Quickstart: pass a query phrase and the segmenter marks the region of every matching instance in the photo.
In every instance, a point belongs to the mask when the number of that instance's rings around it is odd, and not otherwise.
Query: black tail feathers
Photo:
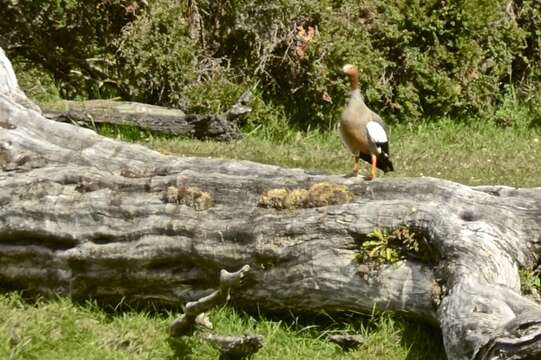
[[[394,167],[387,152],[383,151],[382,153],[378,154],[377,158],[377,162],[376,164],[377,168],[383,171],[384,172],[389,172],[394,171]],[[369,163],[371,163],[371,155],[362,153],[360,153],[359,156],[361,159]]]
[[[387,153],[381,153],[377,158],[377,167],[383,171],[386,172],[394,171],[394,168],[392,162],[389,157]]]

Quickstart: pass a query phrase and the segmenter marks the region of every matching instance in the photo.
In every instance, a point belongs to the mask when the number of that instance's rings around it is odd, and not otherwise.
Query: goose
[[[343,71],[349,78],[351,85],[351,95],[349,101],[342,113],[339,129],[342,140],[346,147],[352,152],[354,159],[353,176],[358,176],[359,170],[359,158],[371,164],[371,170],[367,180],[371,180],[376,178],[376,168],[381,169],[384,173],[394,170],[389,153],[389,142],[387,133],[385,129],[385,125],[381,117],[368,108],[360,92],[359,83],[359,75],[357,67],[351,64],[348,64],[343,67]]]

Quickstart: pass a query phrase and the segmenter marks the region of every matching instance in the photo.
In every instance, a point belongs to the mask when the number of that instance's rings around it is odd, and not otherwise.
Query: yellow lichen
[[[332,205],[342,204],[350,202],[352,199],[352,195],[347,186],[326,182],[319,182],[321,183],[316,183],[311,186],[308,192],[308,196],[305,203],[305,207],[318,207]]]
[[[301,207],[305,200],[307,191],[303,189],[295,189],[291,190],[283,188],[273,189],[265,193],[260,197],[259,206],[278,209],[289,209]]]
[[[187,206],[193,208],[198,211],[206,210],[212,207],[212,198],[210,194],[206,192],[202,191],[196,187],[190,187],[182,186],[178,187],[170,186],[164,194],[164,198],[165,202],[171,203],[175,203]]]
[[[263,207],[279,209],[291,209],[302,208],[319,207],[346,203],[351,201],[352,196],[347,186],[335,184],[327,182],[320,182],[312,185],[308,190],[300,188],[289,189],[283,188],[273,189],[268,191],[261,195],[259,202],[259,206]]]

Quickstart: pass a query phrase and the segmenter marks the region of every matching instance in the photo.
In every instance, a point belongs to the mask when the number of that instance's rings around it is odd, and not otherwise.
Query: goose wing
[[[375,145],[378,153],[377,155],[378,159],[377,164],[380,169],[384,171],[394,171],[393,165],[390,159],[389,144],[387,133],[383,122],[379,116],[373,113],[372,119],[366,123],[366,128],[369,140]]]

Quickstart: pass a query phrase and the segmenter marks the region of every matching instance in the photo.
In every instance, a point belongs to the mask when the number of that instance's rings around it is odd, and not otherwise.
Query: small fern
[[[419,236],[408,227],[401,227],[391,231],[374,228],[372,232],[367,235],[368,239],[362,242],[357,258],[361,262],[375,262],[381,264],[392,264],[406,258],[412,258],[422,262],[429,262],[433,257],[425,237]]]
[[[541,271],[535,271],[524,269],[520,269],[519,272],[521,284],[521,292],[526,295],[541,292]]]

